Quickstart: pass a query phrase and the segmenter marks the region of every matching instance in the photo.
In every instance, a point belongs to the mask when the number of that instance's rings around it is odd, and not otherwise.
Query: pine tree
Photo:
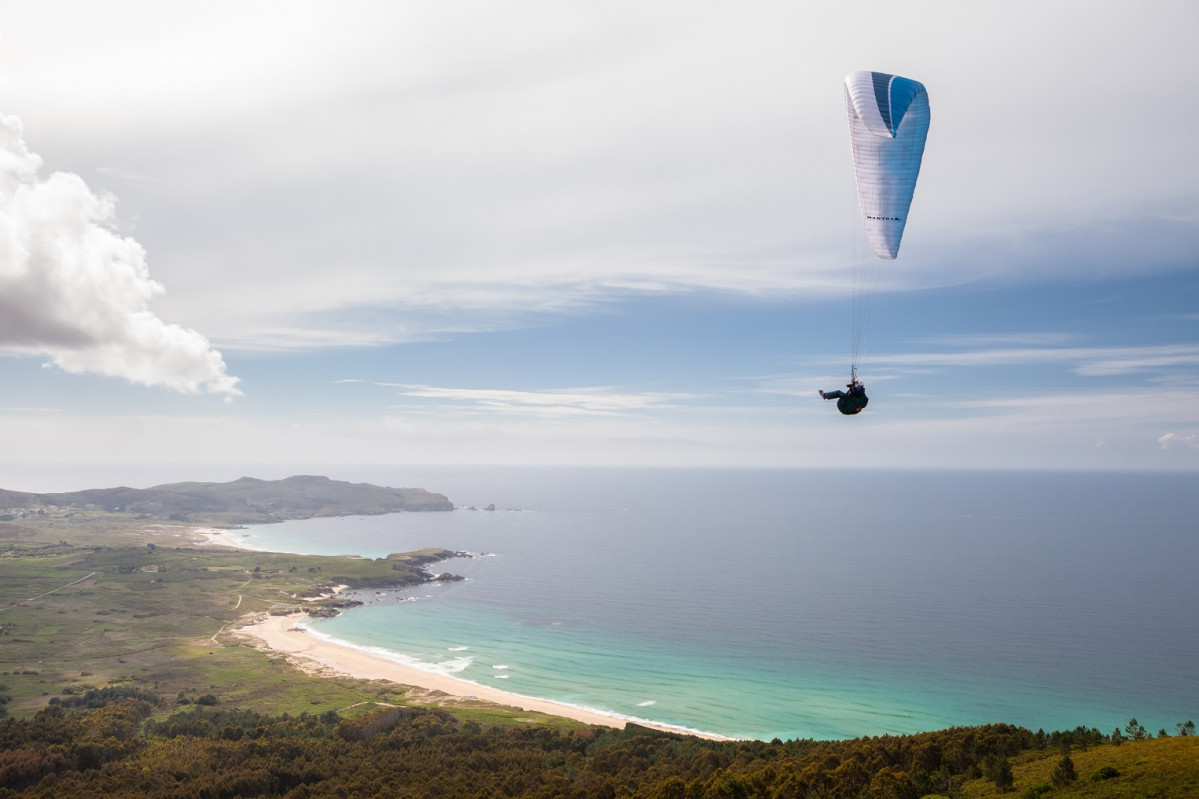
[[[1147,736],[1146,730],[1134,716],[1125,727],[1127,737],[1137,741],[1145,740]]]
[[[1008,758],[997,753],[993,753],[986,758],[983,765],[983,770],[986,777],[992,781],[1000,792],[1006,792],[1012,789],[1014,782],[1013,772]]]
[[[1077,778],[1077,774],[1073,763],[1069,755],[1064,755],[1051,773],[1051,780],[1055,786],[1062,787],[1073,783]]]

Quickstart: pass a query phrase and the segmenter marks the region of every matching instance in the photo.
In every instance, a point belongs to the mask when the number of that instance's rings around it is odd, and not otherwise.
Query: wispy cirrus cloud
[[[1128,374],[1166,368],[1199,366],[1199,345],[1182,344],[1131,347],[1019,347],[980,349],[946,352],[906,353],[871,357],[872,363],[900,367],[980,367],[1010,365],[1067,364],[1074,373],[1083,376],[1104,376]]]
[[[1148,395],[1142,391],[1117,391],[1080,395],[1073,393],[1011,397],[1000,397],[945,401],[947,407],[979,412],[999,419],[1010,419],[1013,415],[1026,418],[1075,422],[1088,419],[1145,423],[1199,423],[1199,390],[1160,390]]]
[[[100,174],[121,182],[139,184],[150,184],[158,182],[158,179],[152,176],[135,173],[124,170],[118,167],[110,167],[102,166],[95,169]]]
[[[955,334],[937,335],[914,339],[912,343],[962,348],[969,347],[975,348],[1009,346],[1042,347],[1064,347],[1077,341],[1079,337],[1075,334],[1056,332],[1017,331],[998,333]]]
[[[1092,376],[1127,374],[1176,367],[1199,366],[1199,346],[1191,345],[1167,345],[1158,347],[1118,348],[1102,354],[1099,358],[1089,359],[1074,369],[1078,374]]]
[[[638,393],[616,392],[604,387],[591,387],[544,391],[530,391],[499,389],[471,389],[399,384],[379,384],[400,389],[401,396],[435,400],[468,409],[501,413],[533,414],[544,416],[609,416],[673,408],[686,401],[700,399],[700,394],[643,392]]]

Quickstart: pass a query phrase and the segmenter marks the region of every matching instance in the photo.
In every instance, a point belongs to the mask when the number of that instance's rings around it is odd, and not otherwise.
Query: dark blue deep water
[[[432,546],[490,554],[443,565],[469,579],[400,595],[364,593],[367,606],[313,625],[314,633],[387,651],[474,682],[611,712],[735,737],[836,738],[1002,721],[1047,730],[1093,725],[1107,732],[1134,716],[1153,731],[1199,715],[1199,479],[1188,474],[476,468],[371,469],[327,471],[335,478],[438,490],[460,507],[495,504],[498,509],[288,522],[242,531],[244,544],[261,549],[375,557]]]

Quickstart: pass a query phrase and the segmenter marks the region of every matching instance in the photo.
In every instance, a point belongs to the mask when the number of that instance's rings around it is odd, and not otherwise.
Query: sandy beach
[[[240,549],[250,549],[244,542],[245,534],[241,528],[220,528],[198,527],[192,528],[190,532],[196,542],[204,546],[230,547]]]
[[[250,549],[245,543],[246,534],[241,527],[223,528],[177,524],[151,523],[142,525],[141,531],[150,535],[182,539],[182,543],[207,547]]]
[[[252,638],[261,647],[287,655],[294,664],[312,674],[339,674],[361,679],[382,680],[443,693],[450,699],[477,700],[539,713],[568,718],[588,724],[620,728],[625,726],[625,719],[555,702],[523,696],[460,680],[445,675],[416,668],[315,637],[296,625],[305,618],[299,615],[277,616],[255,613],[250,622],[235,632]],[[663,726],[644,724],[675,732],[683,731]]]
[[[293,664],[311,674],[343,675],[361,679],[387,681],[443,694],[448,701],[478,701],[576,720],[588,724],[624,728],[626,721],[620,718],[563,704],[502,691],[400,663],[312,636],[299,625],[305,618],[302,614],[272,615],[261,613],[246,617],[248,623],[236,629],[235,634],[249,637],[253,646],[286,655]],[[203,545],[245,548],[235,530],[211,528],[192,528],[188,532]]]

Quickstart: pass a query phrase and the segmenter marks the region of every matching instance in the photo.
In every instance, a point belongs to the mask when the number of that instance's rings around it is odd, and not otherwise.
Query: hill
[[[454,507],[444,495],[417,488],[394,488],[332,480],[327,477],[298,475],[274,481],[245,477],[226,483],[189,482],[166,484],[144,489],[123,487],[43,494],[0,490],[0,509],[23,510],[50,507],[88,508],[151,517],[190,520],[200,519],[230,523],[256,523],[308,517],[390,513],[404,511],[449,511]]]

